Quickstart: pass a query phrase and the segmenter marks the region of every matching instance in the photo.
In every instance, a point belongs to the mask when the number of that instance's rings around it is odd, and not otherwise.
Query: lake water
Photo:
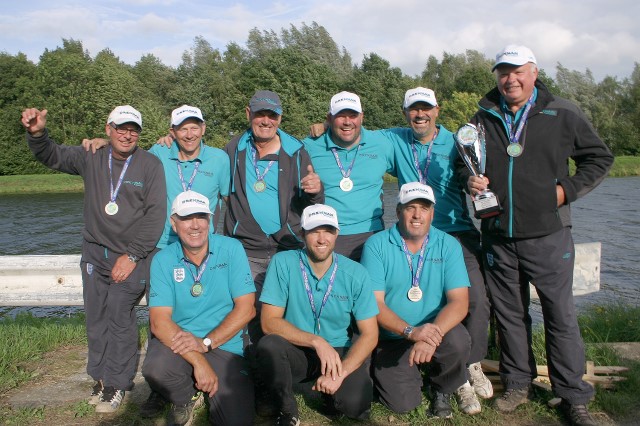
[[[590,304],[616,303],[621,302],[635,306],[640,305],[640,240],[637,236],[640,219],[637,204],[640,200],[640,177],[625,178],[608,178],[594,191],[572,205],[573,235],[576,243],[601,241],[602,245],[601,288],[599,292],[575,298],[578,309]],[[0,196],[0,248],[0,255],[69,254],[79,253],[81,246],[82,212],[82,194],[43,194],[39,195],[22,195]],[[26,310],[38,316],[48,316],[65,315],[83,309],[64,307],[0,308],[0,316]],[[387,183],[385,187],[385,220],[387,227],[395,222],[395,206],[398,186],[394,183]],[[540,319],[539,307],[534,304],[531,310],[535,319]],[[144,315],[143,307],[140,315]]]

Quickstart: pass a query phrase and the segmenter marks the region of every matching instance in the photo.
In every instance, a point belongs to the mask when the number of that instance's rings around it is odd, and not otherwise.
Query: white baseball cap
[[[406,109],[412,105],[417,102],[424,102],[435,107],[438,105],[436,99],[435,94],[433,90],[421,87],[415,87],[417,88],[410,89],[406,91],[404,99],[403,108]]]
[[[126,105],[122,106],[117,106],[110,114],[107,121],[108,124],[113,123],[116,125],[119,125],[130,122],[134,123],[138,125],[138,127],[142,128],[142,122],[141,113],[130,105]]]
[[[429,201],[434,204],[436,203],[433,191],[431,187],[425,184],[418,182],[411,182],[403,184],[400,190],[398,196],[398,204],[405,204],[417,199],[423,199]]]
[[[533,52],[527,47],[522,45],[510,44],[503,48],[496,56],[496,60],[494,65],[492,71],[501,64],[508,64],[518,66],[520,66],[530,62],[536,64],[537,62]]]
[[[359,96],[355,94],[350,92],[343,91],[331,97],[329,113],[334,116],[341,111],[347,109],[352,110],[358,113],[362,113],[362,109],[361,102]]]
[[[212,213],[210,209],[209,201],[207,197],[197,192],[189,190],[189,191],[182,192],[173,200],[171,211],[171,215],[175,214],[182,217],[194,214],[201,213],[211,214]]]
[[[178,126],[187,119],[192,118],[198,119],[199,121],[204,122],[204,119],[201,111],[199,108],[187,105],[182,105],[182,106],[173,110],[171,116],[171,126],[174,127]]]
[[[316,204],[306,207],[303,211],[301,221],[302,228],[308,231],[316,228],[320,226],[331,226],[339,230],[337,214],[336,210],[330,206],[322,204]]]

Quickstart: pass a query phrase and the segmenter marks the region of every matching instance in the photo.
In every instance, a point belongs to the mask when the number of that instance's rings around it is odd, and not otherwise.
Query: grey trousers
[[[209,398],[209,420],[211,424],[240,426],[253,424],[255,414],[254,407],[254,387],[248,373],[248,369],[244,357],[217,348],[203,354],[217,375],[219,382],[219,388],[213,397],[204,396]],[[193,375],[193,367],[181,356],[175,353],[156,338],[151,337],[143,365],[142,372],[151,389],[162,395],[165,399],[175,404],[186,404],[197,391]]]
[[[594,392],[591,385],[582,380],[585,366],[584,347],[577,320],[572,290],[575,253],[570,228],[564,228],[555,233],[537,238],[521,239],[511,239],[483,233],[483,248],[486,280],[497,321],[498,334],[501,348],[500,361],[500,375],[507,389],[517,389],[527,386],[536,375],[536,363],[531,346],[531,333],[532,321],[529,312],[529,281],[535,286],[540,299],[545,330],[545,345],[550,379],[554,393],[572,404],[587,404]]]
[[[376,390],[382,403],[394,412],[403,413],[410,411],[420,405],[422,398],[422,390],[423,380],[420,365],[409,366],[409,355],[414,343],[404,339],[380,340],[373,353],[372,360],[372,374]],[[468,331],[459,323],[447,333],[433,355],[430,365],[429,381],[434,389],[443,393],[452,393],[466,381],[466,362],[469,356],[470,340]]]
[[[87,373],[95,380],[103,380],[104,386],[112,386],[116,389],[129,390],[133,388],[133,381],[136,371],[138,344],[138,330],[135,309],[136,304],[144,293],[148,283],[150,255],[149,258],[140,260],[131,274],[125,282],[116,284],[111,280],[110,271],[86,262],[81,262],[83,282],[83,294],[88,344],[88,352]]]

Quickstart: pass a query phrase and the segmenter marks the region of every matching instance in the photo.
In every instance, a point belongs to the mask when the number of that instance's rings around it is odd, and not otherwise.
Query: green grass
[[[66,174],[57,173],[55,174],[29,175],[0,176],[0,195],[19,194],[52,193],[81,193],[84,189],[84,184],[81,176],[74,176]]]
[[[599,343],[622,341],[640,341],[640,307],[614,305],[588,307],[579,317],[579,322],[586,346],[586,358],[597,365],[614,366],[624,365],[630,368],[628,372],[619,374],[627,379],[616,384],[615,390],[597,389],[594,401],[590,405],[591,412],[604,412],[616,422],[630,421],[633,416],[637,416],[640,405],[640,363],[621,360],[614,350]],[[20,385],[31,379],[30,362],[42,358],[45,353],[66,345],[86,344],[83,315],[66,318],[35,318],[28,314],[20,314],[15,319],[7,318],[0,321],[0,377],[0,395],[10,389]],[[426,424],[435,425],[542,424],[557,424],[562,421],[557,411],[548,407],[545,402],[553,398],[553,394],[536,388],[536,399],[531,403],[521,407],[513,415],[503,415],[490,408],[490,402],[482,401],[483,411],[476,416],[467,416],[455,411],[453,418],[449,420],[430,419],[427,414],[428,402],[423,394],[424,404],[407,414],[395,414],[378,403],[373,403],[371,424],[421,425]],[[11,409],[4,407],[0,413],[0,424],[23,425],[38,423],[47,423],[49,418],[64,419],[67,415],[88,424],[99,424],[101,418],[85,400],[62,407]],[[304,425],[338,424],[343,425],[365,424],[342,417],[328,417],[320,413],[321,402],[317,399],[296,395]],[[155,425],[157,420],[140,420],[139,407],[132,403],[127,403],[118,418],[119,424]],[[545,364],[544,334],[542,327],[538,326],[534,331],[533,338],[534,353],[539,364]],[[207,425],[207,410],[203,408],[198,410],[195,425]],[[139,334],[141,343],[147,338],[148,326],[141,325]],[[489,357],[495,359],[495,352]]]
[[[0,176],[0,195],[42,193],[50,193],[83,192],[83,183],[81,177],[57,173],[53,174],[34,175]],[[640,176],[640,157],[628,156],[616,157],[613,167],[608,175],[612,177],[619,177]],[[384,180],[395,182],[397,179],[389,175],[385,175]],[[576,169],[572,164],[571,173]]]

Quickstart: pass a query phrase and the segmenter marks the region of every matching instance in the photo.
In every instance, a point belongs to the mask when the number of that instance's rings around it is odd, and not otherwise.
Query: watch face
[[[208,347],[210,346],[212,342],[211,343],[211,339],[207,338],[206,338],[204,339],[203,340],[203,344]]]

